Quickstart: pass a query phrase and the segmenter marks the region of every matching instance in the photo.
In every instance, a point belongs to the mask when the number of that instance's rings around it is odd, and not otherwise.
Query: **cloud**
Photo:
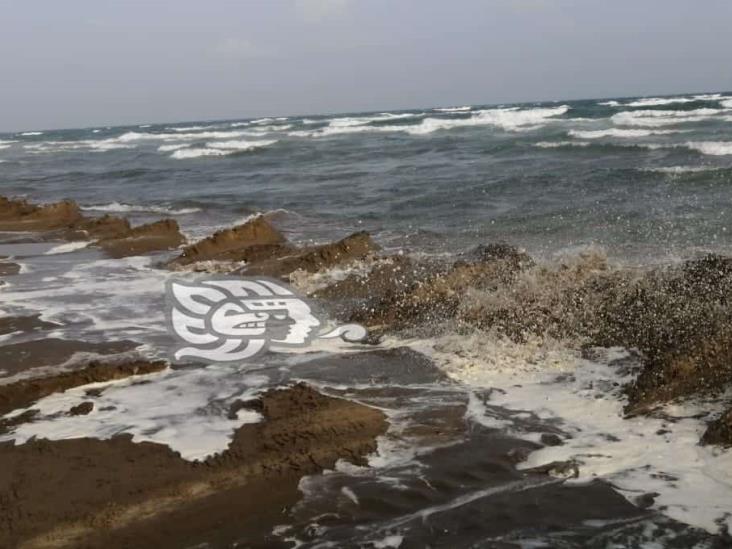
[[[311,22],[317,22],[328,19],[336,18],[344,14],[352,0],[295,0],[295,5],[298,11],[305,20]]]
[[[214,53],[219,56],[237,59],[251,59],[271,56],[272,52],[255,44],[247,39],[235,37],[226,37],[217,43],[213,49]]]

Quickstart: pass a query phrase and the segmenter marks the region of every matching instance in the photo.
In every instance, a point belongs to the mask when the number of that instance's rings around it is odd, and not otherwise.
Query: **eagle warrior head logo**
[[[194,283],[171,279],[167,284],[168,305],[167,309],[169,322],[173,332],[186,345],[173,353],[176,361],[188,357],[211,362],[222,362],[248,359],[271,347],[303,347],[318,335],[316,329],[322,325],[305,301],[283,286],[269,279],[232,279],[210,279]],[[332,333],[322,337],[343,336],[342,329],[338,334]]]

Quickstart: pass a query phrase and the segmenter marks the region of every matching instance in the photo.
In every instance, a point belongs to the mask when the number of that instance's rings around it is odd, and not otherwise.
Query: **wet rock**
[[[163,361],[150,361],[136,360],[124,362],[107,362],[93,361],[86,366],[77,370],[65,371],[45,377],[27,379],[5,384],[0,384],[0,415],[5,414],[15,409],[24,408],[43,397],[75,387],[95,383],[104,382],[161,371],[167,367],[167,363]]]
[[[567,461],[555,461],[539,466],[524,470],[524,472],[544,474],[561,478],[579,478],[579,468],[578,463],[572,460]]]
[[[86,401],[72,407],[69,411],[69,415],[73,416],[84,415],[88,415],[92,411],[94,407],[93,403],[89,401]]]
[[[75,202],[68,200],[41,205],[33,205],[22,199],[9,199],[0,195],[0,231],[47,231],[71,227],[82,218],[79,207]]]
[[[127,340],[99,343],[53,338],[46,338],[37,340],[27,341],[0,346],[0,364],[7,375],[12,375],[32,369],[59,365],[67,361],[76,353],[94,353],[102,355],[109,355],[121,353],[134,349],[140,344]],[[10,321],[5,325],[6,329],[20,328],[24,329],[45,328],[51,328],[56,326],[48,323],[29,318],[15,322]],[[0,322],[0,327],[4,325]]]
[[[263,260],[286,253],[290,248],[286,246],[284,236],[276,229],[261,215],[240,225],[227,229],[222,230],[183,249],[181,255],[170,262],[169,267],[181,266],[203,261],[242,261]]]
[[[29,332],[37,330],[50,329],[59,327],[61,325],[54,323],[45,321],[40,319],[40,314],[39,315],[0,317],[0,335],[16,332]]]
[[[95,245],[100,247],[111,257],[118,258],[177,248],[184,243],[185,239],[180,231],[177,221],[170,219],[166,219],[134,227],[121,235],[103,238],[95,242]]]
[[[560,446],[564,444],[563,439],[557,435],[552,433],[542,433],[540,440],[543,445],[550,446]]]
[[[290,250],[286,255],[280,253],[278,257],[273,257],[269,259],[254,258],[237,273],[249,276],[258,276],[284,277],[296,271],[301,271],[312,273],[328,268],[365,258],[379,249],[367,232],[358,232],[336,242],[322,245]]]
[[[294,504],[301,497],[297,483],[302,476],[333,467],[339,459],[362,463],[365,455],[376,450],[376,438],[388,428],[382,412],[344,399],[327,397],[305,385],[296,386],[267,392],[260,397],[264,421],[238,427],[228,450],[202,463],[187,462],[166,446],[148,442],[134,443],[128,434],[101,441],[87,438],[52,441],[35,440],[16,446],[11,442],[0,444],[0,501],[15,512],[0,513],[0,547],[34,546],[103,547],[161,547],[196,546],[216,540],[222,546],[233,546],[236,542],[268,539],[274,526],[281,523],[283,508]]]
[[[535,265],[533,258],[523,251],[512,245],[502,242],[484,245],[480,245],[467,253],[461,255],[461,259],[470,262],[490,262],[498,260],[508,261],[517,267],[526,268]]]
[[[652,507],[655,502],[655,499],[660,495],[656,492],[652,492],[650,493],[646,493],[634,498],[633,503],[642,509],[646,509]]]
[[[732,407],[725,412],[716,420],[708,424],[707,429],[703,435],[701,441],[704,444],[714,444],[728,447],[732,446]]]
[[[16,263],[5,261],[0,261],[0,276],[10,276],[18,274],[20,271],[20,265]]]
[[[68,231],[65,236],[68,240],[85,239],[105,239],[120,238],[132,231],[129,221],[125,218],[107,214],[98,218],[84,218],[74,224],[73,228]]]

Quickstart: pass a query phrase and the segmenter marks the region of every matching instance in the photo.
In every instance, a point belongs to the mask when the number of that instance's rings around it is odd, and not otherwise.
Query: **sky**
[[[728,0],[84,0],[0,0],[0,131],[6,131],[239,118],[259,116],[351,112],[420,107],[665,94],[732,90],[732,2]]]

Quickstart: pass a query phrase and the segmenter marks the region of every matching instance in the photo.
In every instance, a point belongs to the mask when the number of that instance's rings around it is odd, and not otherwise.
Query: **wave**
[[[598,103],[598,105],[617,107],[619,106],[630,107],[647,107],[662,106],[674,104],[682,104],[703,101],[719,101],[723,99],[722,95],[718,93],[712,94],[700,94],[691,96],[661,97],[640,98],[626,103],[621,103],[616,100]]]
[[[30,132],[25,132],[18,134],[21,136],[27,137],[28,136],[36,136],[43,135],[44,132],[36,131],[28,131]]]
[[[6,145],[13,144],[19,142],[16,140],[1,140],[0,138],[0,145]]]
[[[9,144],[4,144],[0,143],[0,150],[2,150],[10,148],[12,146]]]
[[[81,206],[81,210],[88,211],[123,213],[135,212],[142,213],[155,213],[169,215],[185,215],[200,212],[202,208],[183,208],[177,209],[164,206],[146,206],[116,202],[104,204]]]
[[[719,109],[714,109],[704,108],[687,111],[671,110],[651,110],[623,111],[612,116],[611,119],[616,125],[654,127],[701,121],[707,119],[712,118],[726,111]]]
[[[728,109],[732,109],[732,99],[725,99],[720,101],[720,105],[724,108]]]
[[[568,141],[551,142],[543,141],[535,144],[535,147],[548,149],[552,148],[575,147],[588,147],[592,144],[588,142]]]
[[[585,131],[577,130],[569,130],[568,134],[573,137],[584,139],[593,139],[606,137],[633,138],[645,137],[653,135],[664,135],[668,134],[681,133],[683,130],[638,129],[611,128],[603,130],[589,130]]]
[[[469,117],[461,118],[424,118],[419,124],[403,125],[367,125],[372,122],[399,119],[422,117],[425,113],[398,115],[383,113],[377,117],[346,118],[333,120],[328,127],[310,131],[300,131],[288,133],[295,137],[320,137],[351,133],[374,132],[403,132],[413,135],[423,135],[442,130],[447,130],[464,127],[470,127],[492,125],[508,131],[524,131],[538,128],[569,111],[569,106],[563,105],[557,107],[522,109],[518,107],[491,109],[476,111]]]
[[[432,110],[439,112],[448,112],[446,113],[455,112],[464,112],[471,111],[473,107],[469,106],[463,106],[459,107],[451,107],[435,108]]]
[[[73,252],[77,250],[85,248],[89,246],[89,242],[81,241],[75,241],[55,246],[44,253],[44,255],[54,255],[68,253]]]
[[[703,142],[687,142],[682,145],[694,150],[695,150],[704,154],[717,156],[724,155],[732,155],[732,141],[719,142],[717,141],[707,141]]]
[[[153,133],[127,132],[114,139],[120,142],[125,143],[136,141],[154,140],[163,141],[186,141],[212,139],[224,139],[249,135],[247,131],[209,131],[186,133]]]
[[[640,171],[647,172],[669,174],[675,174],[675,175],[687,173],[698,173],[710,171],[717,171],[723,169],[723,168],[716,166],[672,166],[668,167],[641,168]]]
[[[132,145],[117,142],[113,137],[112,139],[98,140],[60,141],[49,141],[38,143],[24,145],[23,148],[33,153],[48,153],[71,152],[79,150],[86,150],[92,152],[104,152],[116,150],[136,148]]]
[[[225,156],[237,153],[259,149],[277,143],[277,140],[245,141],[227,141],[207,143],[207,147],[189,148],[182,148],[174,151],[170,158],[181,159],[188,159],[209,156]]]

